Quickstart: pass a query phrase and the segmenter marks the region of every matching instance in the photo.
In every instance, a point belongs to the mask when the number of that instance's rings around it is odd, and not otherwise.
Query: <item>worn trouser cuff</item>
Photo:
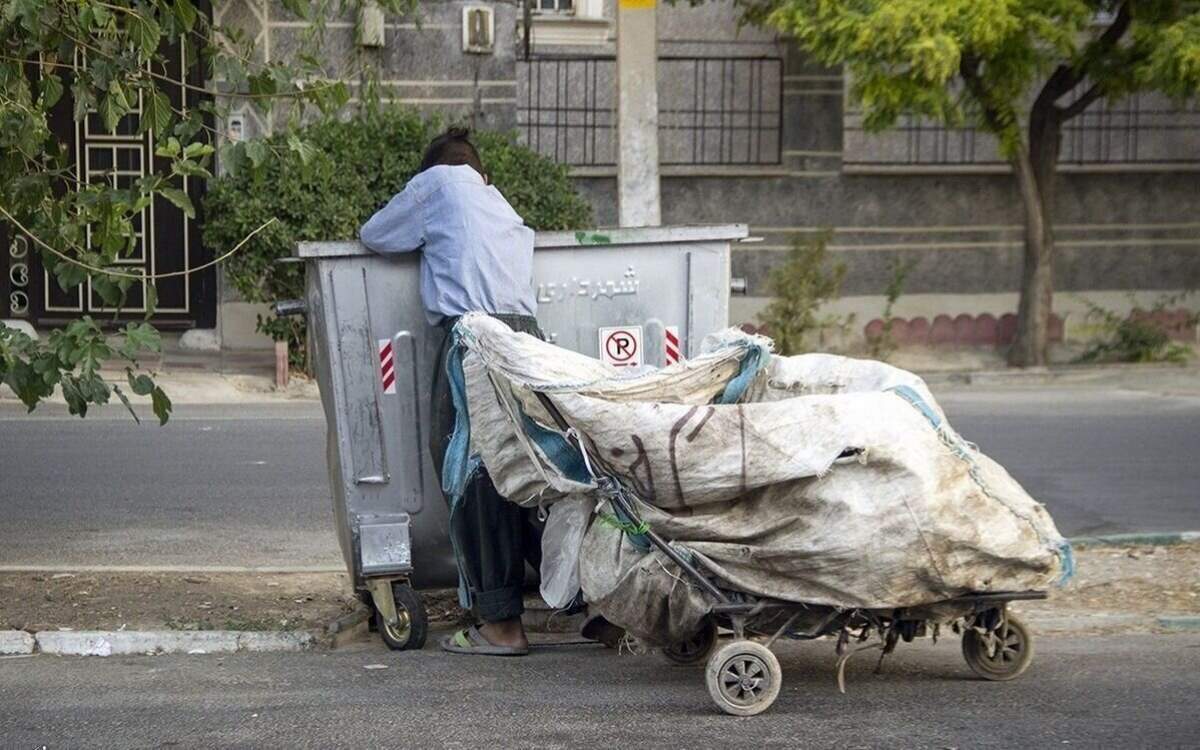
[[[497,622],[520,617],[524,610],[523,601],[523,592],[521,586],[512,586],[484,591],[472,591],[473,608],[475,615],[485,622]]]

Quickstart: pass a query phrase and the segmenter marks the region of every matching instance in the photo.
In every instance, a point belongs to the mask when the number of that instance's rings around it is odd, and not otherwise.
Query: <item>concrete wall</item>
[[[883,293],[898,263],[911,264],[897,316],[1015,313],[1023,253],[1021,201],[1013,180],[986,135],[929,128],[869,134],[861,132],[859,114],[848,103],[842,72],[815,65],[792,47],[760,31],[745,39],[734,35],[735,16],[727,4],[709,4],[696,9],[663,8],[659,36],[698,37],[697,41],[679,44],[691,54],[727,55],[736,43],[751,54],[775,54],[784,58],[782,158],[779,165],[664,167],[662,194],[664,223],[745,221],[762,241],[735,249],[733,273],[747,280],[748,294],[730,305],[734,323],[749,322],[768,301],[767,277],[793,243],[830,228],[832,258],[847,266],[842,299],[828,306],[831,312],[856,315],[858,331],[883,310]],[[1200,112],[1194,104],[1181,109],[1151,94],[1134,101],[1097,105],[1079,121],[1080,131],[1066,133],[1057,211],[1056,308],[1071,323],[1078,323],[1087,309],[1080,295],[1118,311],[1150,306],[1163,295],[1200,287]],[[577,184],[593,204],[599,224],[615,221],[615,183],[602,169],[577,168]],[[1200,308],[1200,294],[1182,304]],[[1085,327],[1068,324],[1067,337]],[[1121,129],[1136,120],[1141,129]]]
[[[1012,181],[984,137],[925,127],[877,135],[862,134],[841,71],[816,66],[770,31],[736,28],[737,13],[729,3],[711,2],[696,6],[662,4],[658,13],[659,55],[782,59],[782,80],[759,84],[781,115],[778,162],[743,165],[685,164],[662,167],[662,222],[747,222],[762,241],[735,249],[734,274],[748,279],[748,296],[733,300],[733,322],[750,321],[767,300],[767,277],[793,242],[825,227],[832,230],[831,254],[848,267],[842,298],[831,309],[855,312],[861,328],[871,310],[882,310],[882,294],[897,262],[912,262],[897,315],[1001,314],[1015,311],[1022,252],[1020,202]],[[1122,130],[1131,105],[1105,105],[1080,123],[1126,141],[1102,147],[1085,133],[1072,138],[1095,152],[1072,151],[1073,163],[1064,165],[1057,212],[1056,306],[1071,320],[1084,310],[1076,295],[1085,293],[1121,310],[1133,305],[1125,291],[1142,291],[1139,304],[1150,305],[1159,292],[1200,287],[1200,115],[1195,108],[1164,114],[1152,98],[1136,104],[1141,131]],[[461,52],[461,2],[424,2],[420,29],[409,19],[387,18],[385,48],[365,51],[355,44],[352,18],[331,22],[324,54],[346,72],[364,63],[377,66],[395,101],[495,128],[514,128],[534,94],[561,88],[564,104],[582,106],[583,76],[536,84],[522,58],[519,6],[495,2],[496,53],[486,57]],[[602,123],[590,165],[575,168],[577,185],[593,204],[599,226],[617,222],[612,75],[614,0],[577,0],[580,17],[539,19],[534,26],[534,54],[597,58],[591,123]],[[257,39],[262,56],[275,60],[293,53],[302,24],[274,1],[217,0],[217,20],[238,23]],[[660,65],[659,95],[664,107],[681,107],[695,82]],[[664,161],[687,161],[687,153],[705,153],[680,140],[681,132],[662,130],[659,143]],[[547,135],[538,147],[567,161],[580,160],[580,144],[558,150]],[[232,299],[222,306],[223,316],[251,314]],[[274,126],[257,122],[250,135]]]
[[[462,51],[462,7],[480,3],[427,1],[420,4],[420,23],[413,17],[385,16],[383,47],[365,48],[356,42],[357,18],[349,14],[327,20],[319,55],[332,74],[343,77],[352,87],[352,106],[358,101],[364,68],[374,69],[385,99],[480,128],[507,131],[515,126],[516,69],[518,6],[507,3],[489,3],[495,14],[495,49],[491,55],[469,54]],[[214,22],[236,28],[255,41],[256,58],[263,61],[290,61],[302,50],[302,39],[310,25],[288,12],[278,0],[214,0]],[[265,306],[244,303],[228,285],[222,284],[217,327],[224,347],[234,349],[272,348],[271,340],[255,331],[256,316],[267,311]],[[284,127],[289,113],[286,107],[279,107],[266,119],[247,106],[231,112],[242,119],[245,138],[261,137]]]

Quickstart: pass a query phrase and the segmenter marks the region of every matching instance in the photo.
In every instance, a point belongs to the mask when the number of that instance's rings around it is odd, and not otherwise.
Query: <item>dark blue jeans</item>
[[[456,549],[459,565],[470,591],[474,615],[484,622],[495,622],[519,617],[524,612],[523,597],[526,563],[538,569],[541,557],[541,524],[537,521],[536,510],[524,508],[504,499],[496,489],[485,467],[481,467],[466,488],[460,506],[451,521],[450,533]],[[453,431],[455,412],[445,371],[445,359],[451,344],[449,334],[458,319],[446,319],[441,326],[447,335],[439,353],[433,380],[431,451],[439,479],[448,442]],[[543,338],[535,319],[527,316],[495,315],[514,330]]]

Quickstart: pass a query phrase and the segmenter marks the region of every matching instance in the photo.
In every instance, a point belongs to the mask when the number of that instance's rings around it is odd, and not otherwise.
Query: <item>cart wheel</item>
[[[427,614],[420,596],[407,583],[393,582],[392,591],[397,613],[397,625],[393,626],[387,623],[377,606],[375,609],[374,620],[376,628],[389,648],[393,650],[419,650],[425,645],[428,626]]]
[[[993,633],[994,639],[989,639],[972,629],[967,629],[962,635],[962,654],[971,670],[984,679],[995,681],[1008,681],[1020,676],[1028,667],[1033,657],[1033,644],[1032,637],[1025,625],[1011,613]]]
[[[726,644],[716,651],[709,660],[706,670],[706,681],[710,695],[719,708],[726,713],[737,716],[752,716],[763,712],[773,704],[780,691],[782,674],[777,658],[768,648],[754,641],[743,640]]]
[[[716,646],[718,635],[716,621],[711,617],[706,617],[701,624],[701,630],[690,639],[665,646],[662,650],[664,657],[675,665],[688,666],[701,663],[708,659]]]

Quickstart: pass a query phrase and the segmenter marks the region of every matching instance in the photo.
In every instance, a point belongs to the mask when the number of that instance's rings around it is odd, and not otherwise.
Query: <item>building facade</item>
[[[1022,214],[1016,184],[989,137],[969,129],[951,130],[915,120],[880,135],[865,132],[841,71],[815,66],[784,39],[769,31],[738,26],[735,8],[726,2],[662,5],[657,11],[659,139],[662,221],[667,224],[745,222],[759,240],[734,249],[733,273],[746,281],[746,294],[732,299],[732,323],[751,322],[768,299],[768,276],[795,240],[829,229],[831,253],[848,268],[840,297],[828,311],[853,316],[852,333],[859,333],[882,312],[884,291],[900,263],[909,269],[894,313],[913,325],[912,339],[987,344],[1011,334],[1022,260]],[[600,226],[617,221],[616,0],[531,0],[527,3],[421,2],[419,19],[366,11],[327,20],[321,56],[359,92],[355,70],[373,67],[385,99],[484,128],[514,130],[529,147],[569,165]],[[1150,304],[1164,294],[1200,287],[1200,109],[1144,93],[1119,102],[1098,102],[1065,129],[1057,212],[1056,333],[1070,336],[1090,300],[1119,311]],[[286,59],[298,51],[308,23],[293,16],[276,0],[214,0],[214,21],[244,30],[264,60]],[[226,347],[266,345],[252,329],[257,310],[217,282],[196,305],[215,307],[215,314],[192,322],[216,327]],[[234,111],[222,129],[235,137],[254,138],[282,125],[248,108]]]

